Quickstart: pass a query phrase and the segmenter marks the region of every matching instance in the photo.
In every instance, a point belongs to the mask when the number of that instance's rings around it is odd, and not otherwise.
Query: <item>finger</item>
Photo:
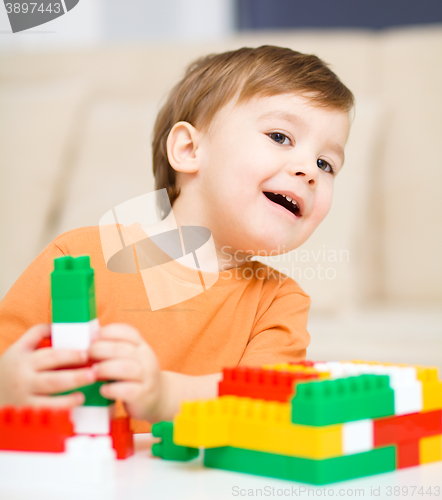
[[[49,324],[39,324],[32,327],[28,330],[18,340],[16,344],[26,350],[35,350],[42,339],[49,337],[51,332]]]
[[[93,365],[97,380],[114,380],[137,381],[141,381],[143,373],[140,363],[135,360],[121,359],[111,359],[113,360],[104,361]]]
[[[88,352],[91,359],[100,360],[115,358],[132,358],[136,357],[136,351],[137,347],[132,343],[126,341],[104,340],[96,340],[91,346]]]
[[[126,402],[130,402],[139,396],[141,389],[141,384],[137,382],[117,382],[105,384],[100,387],[100,394],[104,397],[111,399],[118,399]]]
[[[63,408],[69,407],[69,408],[81,405],[84,403],[85,399],[84,394],[80,392],[77,392],[66,395],[60,396],[47,396],[35,395],[30,398],[30,403],[32,406],[43,407]]]
[[[88,353],[85,351],[80,351],[68,349],[63,349],[43,348],[37,350],[32,353],[31,357],[34,369],[38,371],[43,370],[49,370],[63,367],[84,365],[88,360]]]
[[[98,334],[98,339],[117,340],[122,340],[130,342],[136,345],[140,345],[143,341],[137,329],[134,328],[129,325],[122,323],[114,323],[100,328]]]
[[[34,378],[32,383],[31,392],[42,395],[53,394],[70,390],[76,389],[83,386],[88,385],[96,381],[95,372],[91,367],[86,369],[51,371],[38,372]]]

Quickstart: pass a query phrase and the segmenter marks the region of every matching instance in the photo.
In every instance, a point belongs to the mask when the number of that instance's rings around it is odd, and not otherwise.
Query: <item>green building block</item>
[[[208,467],[232,471],[240,472],[281,479],[289,479],[289,473],[288,456],[227,446],[223,447],[204,449],[204,465]]]
[[[320,426],[336,424],[363,419],[370,419],[394,415],[394,391],[389,385],[389,375],[373,375],[369,374],[332,380],[325,380],[299,383],[296,388],[296,393],[291,402],[291,419],[293,423],[314,426]]]
[[[87,322],[97,317],[95,301],[95,296],[76,299],[77,298],[68,299],[57,299],[59,298],[52,299],[52,323],[66,323]]]
[[[159,437],[162,439],[160,443],[156,443],[152,445],[152,454],[166,460],[187,461],[197,457],[199,453],[198,448],[187,447],[174,444],[173,439],[173,422],[160,422],[152,426],[152,435],[155,437]]]
[[[59,395],[66,395],[75,392],[81,392],[85,395],[85,399],[84,406],[109,406],[114,403],[114,400],[107,399],[100,394],[99,390],[102,385],[110,381],[97,381],[97,382],[81,387],[71,390],[56,394]]]
[[[54,270],[51,274],[52,321],[65,323],[74,322],[86,322],[97,317],[95,299],[94,271],[90,266],[90,260],[89,256],[83,256],[75,258],[70,256],[54,259]]]
[[[205,449],[204,465],[209,467],[270,477],[320,485],[396,470],[395,446],[389,446],[372,450],[367,452],[321,460],[315,460],[274,454],[231,447]]]

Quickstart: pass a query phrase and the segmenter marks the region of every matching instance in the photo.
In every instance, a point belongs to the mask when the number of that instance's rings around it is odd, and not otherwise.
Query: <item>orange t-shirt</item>
[[[202,375],[220,372],[223,367],[241,365],[258,365],[303,360],[310,338],[306,328],[310,299],[294,280],[257,261],[250,261],[240,267],[221,272],[215,284],[198,295],[175,305],[155,310],[151,309],[145,287],[140,273],[116,273],[108,270],[103,255],[98,227],[86,227],[67,232],[56,238],[25,270],[0,303],[0,354],[34,324],[51,322],[50,274],[53,269],[53,260],[64,255],[89,255],[94,269],[98,317],[101,325],[119,322],[127,323],[135,327],[155,351],[162,369],[193,375]]]

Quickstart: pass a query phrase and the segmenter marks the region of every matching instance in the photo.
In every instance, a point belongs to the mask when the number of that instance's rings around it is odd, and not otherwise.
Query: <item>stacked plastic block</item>
[[[68,392],[81,391],[85,396],[85,404],[71,409],[33,408],[20,408],[10,407],[0,408],[0,451],[0,477],[3,483],[7,481],[12,482],[20,467],[40,471],[33,480],[53,480],[54,471],[65,481],[73,478],[98,481],[110,476],[115,458],[127,458],[133,454],[133,436],[129,424],[129,418],[121,417],[113,418],[113,401],[102,397],[99,390],[104,381],[100,381]],[[99,327],[96,310],[94,272],[90,265],[90,259],[86,256],[75,258],[68,256],[54,260],[54,270],[51,275],[52,315],[51,338],[40,342],[39,348],[69,349],[88,350]]]
[[[51,338],[53,349],[65,349],[88,350],[99,327],[96,311],[94,273],[90,265],[90,260],[88,256],[75,258],[68,256],[54,260],[54,270],[51,275],[52,313]],[[83,405],[73,409],[72,416],[75,434],[102,435],[108,435],[110,431],[110,421],[112,414],[112,401],[101,396],[99,389],[104,382],[97,382],[74,390],[83,392],[85,396],[85,401]]]
[[[316,484],[322,484],[380,473],[442,459],[442,385],[436,368],[359,362],[345,363],[336,362],[324,363],[307,362],[299,365],[278,365],[255,369],[242,368],[225,369],[223,379],[219,385],[220,397],[214,400],[183,403],[181,410],[172,423],[161,423],[153,427],[153,434],[163,439],[153,450],[153,454],[163,458],[181,460],[193,458],[199,447],[205,447],[204,460],[205,466]]]

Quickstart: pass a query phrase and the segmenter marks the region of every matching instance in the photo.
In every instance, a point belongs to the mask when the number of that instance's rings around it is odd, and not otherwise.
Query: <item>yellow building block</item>
[[[278,364],[268,365],[264,365],[263,368],[264,369],[294,373],[317,374],[321,379],[330,377],[330,372],[321,372],[312,367],[308,367],[303,365],[293,365],[286,363],[280,363]]]
[[[174,418],[174,435],[173,439],[175,444],[185,446],[197,448],[203,446],[207,448],[219,447],[229,445],[231,434],[231,424],[233,412],[233,408],[237,405],[236,400],[241,398],[234,396],[223,396],[216,399],[202,401],[182,402],[180,413]]]
[[[417,365],[415,367],[417,371],[417,376],[418,380],[422,381],[423,395],[423,411],[428,411],[440,409],[442,408],[442,382],[439,378],[439,372],[437,367],[425,367]]]
[[[419,458],[420,464],[423,464],[442,460],[442,435],[437,435],[428,437],[419,440]]]
[[[181,446],[198,447],[203,446],[207,448],[229,446],[273,453],[316,459],[322,459],[342,455],[342,425],[320,426],[299,425],[291,423],[291,408],[289,403],[284,403],[231,396],[222,396],[215,400],[184,403],[174,422],[174,443]]]
[[[320,427],[292,424],[290,416],[290,405],[286,403],[270,402],[243,398],[245,399],[238,404],[237,410],[232,421],[232,432],[230,446],[247,449],[307,458],[322,459],[342,455],[342,425],[336,425]]]

